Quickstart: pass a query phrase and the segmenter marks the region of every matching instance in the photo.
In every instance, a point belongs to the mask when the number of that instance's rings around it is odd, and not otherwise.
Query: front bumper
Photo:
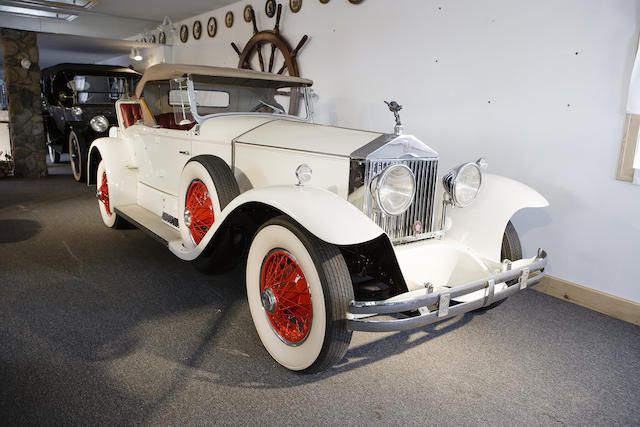
[[[491,304],[539,282],[544,275],[544,268],[547,262],[547,255],[545,251],[539,250],[538,255],[515,268],[478,280],[443,290],[437,293],[432,293],[417,295],[415,291],[406,293],[388,300],[376,301],[352,301],[349,306],[348,319],[348,328],[354,331],[383,332],[407,330],[444,320]],[[422,313],[418,316],[387,320],[367,320],[366,318],[379,315],[391,315],[418,310]],[[461,297],[484,289],[484,297],[474,299],[450,306],[452,299]],[[505,283],[506,287],[500,290],[496,290],[496,284]]]

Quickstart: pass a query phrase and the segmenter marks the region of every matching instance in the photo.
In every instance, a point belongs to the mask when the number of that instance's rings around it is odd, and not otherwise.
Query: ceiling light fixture
[[[131,54],[130,52],[129,58],[134,60],[137,61],[141,61],[143,58],[138,48],[133,48],[132,46],[131,50]]]

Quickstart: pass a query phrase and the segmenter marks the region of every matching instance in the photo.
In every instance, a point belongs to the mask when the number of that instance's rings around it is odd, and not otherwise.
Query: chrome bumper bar
[[[541,249],[537,256],[530,264],[500,273],[493,276],[454,287],[441,292],[403,299],[376,301],[352,301],[349,307],[348,328],[354,331],[383,332],[407,330],[444,320],[491,304],[539,282],[544,275],[543,270],[547,262],[547,253]],[[437,306],[435,310],[426,312],[418,316],[398,319],[373,321],[355,317],[359,315],[366,315],[370,316],[401,313],[415,310],[430,306]],[[452,299],[477,291],[485,288],[484,297],[475,300],[454,305],[449,305]],[[509,282],[514,280],[518,281],[499,291],[495,290],[495,283]],[[537,273],[534,277],[530,277],[533,273]]]

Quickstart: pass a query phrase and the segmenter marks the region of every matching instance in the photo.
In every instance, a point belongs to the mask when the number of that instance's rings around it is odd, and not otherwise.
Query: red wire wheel
[[[99,195],[100,193],[99,199],[103,204],[108,215],[112,215],[110,208],[109,192],[108,188],[107,177],[106,172],[103,172],[102,176],[102,180],[101,184],[99,188]]]
[[[313,314],[311,296],[305,276],[300,267],[293,257],[285,251],[280,250],[270,253],[263,264],[261,275],[261,298],[265,311],[273,329],[284,342],[291,345],[299,345],[306,339],[310,331]]]
[[[210,194],[205,184],[199,180],[194,180],[189,186],[186,199],[185,211],[185,223],[189,229],[191,237],[196,245],[200,243],[203,238],[214,222],[214,209]]]

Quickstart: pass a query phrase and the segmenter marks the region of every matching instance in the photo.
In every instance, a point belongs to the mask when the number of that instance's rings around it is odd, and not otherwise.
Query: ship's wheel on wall
[[[267,30],[259,31],[256,24],[255,13],[252,11],[251,17],[254,33],[247,43],[242,51],[238,47],[235,43],[231,43],[233,48],[239,56],[239,61],[238,68],[243,69],[248,69],[279,74],[287,74],[291,76],[300,76],[296,58],[299,51],[308,39],[308,35],[304,35],[294,49],[280,33],[279,26],[282,9],[282,5],[278,4],[277,9],[276,22],[273,30]],[[263,46],[267,47],[269,54],[267,59],[263,54]],[[270,53],[268,48],[270,44]]]

